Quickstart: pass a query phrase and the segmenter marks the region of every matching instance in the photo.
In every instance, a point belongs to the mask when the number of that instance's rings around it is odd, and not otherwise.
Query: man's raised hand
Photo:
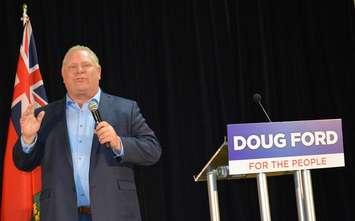
[[[22,115],[20,119],[21,130],[22,136],[23,141],[27,144],[31,144],[34,140],[41,125],[41,123],[44,117],[45,113],[46,112],[42,111],[37,115],[37,118],[34,114],[35,106],[35,104],[29,104],[27,108],[23,114]]]

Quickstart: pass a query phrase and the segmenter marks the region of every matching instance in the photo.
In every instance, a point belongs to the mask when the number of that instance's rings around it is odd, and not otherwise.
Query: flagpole
[[[21,19],[23,22],[23,26],[25,26],[29,19],[29,17],[27,13],[27,8],[28,10],[27,4],[24,3],[23,6],[23,11]]]

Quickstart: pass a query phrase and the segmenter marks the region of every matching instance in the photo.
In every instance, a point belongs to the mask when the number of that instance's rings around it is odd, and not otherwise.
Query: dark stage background
[[[355,108],[353,87],[355,70],[354,60],[355,32],[354,7],[352,0],[315,1],[303,0],[145,0],[92,1],[76,0],[33,0],[28,2],[30,16],[36,40],[40,66],[48,98],[53,101],[66,95],[60,74],[61,61],[66,49],[76,44],[84,44],[93,49],[99,56],[103,69],[102,89],[107,92],[137,100],[150,126],[154,129],[162,144],[163,154],[158,164],[148,168],[137,168],[137,177],[143,217],[145,221],[209,220],[207,189],[205,183],[194,183],[192,175],[198,172],[222,142],[226,131],[226,124],[231,123],[267,121],[260,109],[252,102],[252,95],[256,92],[260,93],[273,121],[342,118],[346,164],[345,168],[317,170],[312,171],[316,215],[318,220],[355,220],[354,163]],[[2,156],[4,150],[15,72],[22,32],[21,17],[23,1],[5,0],[0,3],[0,22],[2,41],[0,56],[0,112],[0,141]],[[252,221],[260,219],[256,183],[254,179],[219,183],[219,195],[222,220]],[[268,178],[272,221],[297,220],[293,176]]]

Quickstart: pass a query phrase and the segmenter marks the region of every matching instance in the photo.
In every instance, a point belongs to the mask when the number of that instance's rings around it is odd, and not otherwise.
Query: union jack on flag
[[[35,103],[37,107],[47,105],[47,100],[39,67],[35,42],[30,22],[27,15],[23,17],[24,21],[24,28],[22,42],[20,50],[14,86],[13,97],[11,108],[11,117],[9,122],[7,140],[4,159],[3,174],[3,184],[1,210],[1,221],[26,221],[31,220],[33,208],[33,196],[41,190],[41,172],[40,168],[36,168],[33,172],[24,172],[17,169],[14,164],[12,158],[12,154],[14,146],[21,134],[20,123],[20,119],[21,115],[26,109],[29,104]]]

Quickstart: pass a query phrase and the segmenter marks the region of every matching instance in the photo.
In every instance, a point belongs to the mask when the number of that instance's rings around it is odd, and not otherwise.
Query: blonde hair
[[[99,63],[99,60],[96,54],[88,47],[81,45],[76,45],[72,47],[66,52],[66,53],[64,57],[62,63],[62,67],[65,64],[68,58],[69,54],[75,51],[82,50],[87,51],[93,62],[99,67],[101,67]]]

